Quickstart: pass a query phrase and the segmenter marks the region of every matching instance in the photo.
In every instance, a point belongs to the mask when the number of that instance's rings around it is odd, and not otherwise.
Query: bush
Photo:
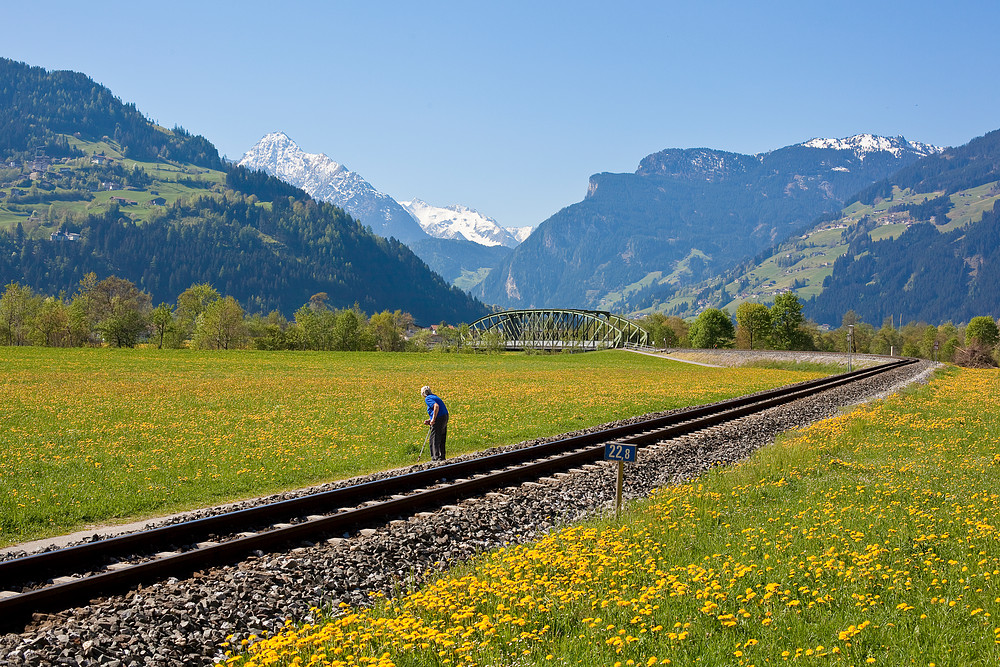
[[[971,344],[964,348],[959,347],[955,350],[954,359],[954,363],[960,366],[971,368],[997,368],[997,363],[989,349],[983,346],[975,344]]]

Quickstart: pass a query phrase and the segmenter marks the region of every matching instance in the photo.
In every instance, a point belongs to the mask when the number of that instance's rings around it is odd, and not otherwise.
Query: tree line
[[[399,241],[376,236],[335,206],[306,199],[278,195],[269,206],[262,205],[255,195],[228,189],[222,197],[203,196],[180,201],[154,212],[142,226],[124,217],[116,205],[103,214],[89,216],[79,225],[64,225],[64,229],[82,234],[75,243],[53,243],[46,239],[28,239],[15,227],[11,234],[0,234],[0,275],[4,283],[16,281],[46,295],[72,290],[86,273],[122,275],[149,292],[156,302],[167,301],[191,284],[211,283],[255,312],[279,310],[288,316],[314,293],[325,292],[341,308],[358,301],[367,312],[408,308],[420,322],[473,319],[487,313],[484,305],[429,271],[425,264]],[[235,171],[233,186],[247,186],[241,172]]]
[[[132,104],[125,104],[108,89],[83,74],[67,71],[50,71],[0,57],[0,89],[3,93],[4,104],[0,105],[0,145],[5,151],[0,157],[32,160],[36,148],[43,148],[47,157],[81,157],[83,152],[69,144],[61,135],[78,135],[95,141],[107,136],[120,144],[126,157],[142,160],[162,159],[186,162],[213,169],[223,169],[224,165],[214,146],[204,137],[192,135],[181,127],[166,131],[157,128]]]
[[[987,316],[975,316],[967,323],[955,324],[949,321],[939,325],[915,322],[903,325],[887,317],[878,328],[864,321],[851,309],[843,315],[840,327],[825,330],[802,314],[803,304],[794,293],[788,292],[778,296],[770,307],[760,303],[746,302],[740,305],[732,317],[727,311],[714,308],[705,309],[691,324],[678,317],[655,312],[637,321],[651,336],[657,347],[723,348],[826,351],[846,353],[891,354],[961,363],[973,360],[979,365],[1000,362],[1000,330],[995,320]],[[851,347],[847,342],[851,333]]]
[[[175,302],[152,306],[152,297],[128,280],[113,275],[101,280],[92,272],[85,275],[72,295],[47,296],[17,282],[8,283],[0,299],[0,345],[31,345],[61,347],[96,345],[131,348],[141,343],[161,348],[357,351],[415,351],[429,349],[432,333],[426,330],[414,331],[414,319],[408,312],[384,310],[369,316],[356,304],[349,308],[331,308],[327,293],[317,293],[296,310],[291,321],[278,310],[248,315],[234,296],[224,296],[209,283],[194,283],[179,294]],[[655,312],[636,321],[649,333],[656,347],[669,347],[804,350],[898,355],[985,365],[999,361],[1000,328],[992,317],[978,315],[965,324],[897,324],[887,317],[879,330],[848,310],[837,329],[823,329],[803,316],[801,300],[792,292],[779,295],[771,306],[749,302],[741,304],[733,317],[726,311],[708,307],[692,322]],[[461,352],[468,325],[439,326],[437,347]]]
[[[379,312],[368,316],[358,307],[336,309],[329,306],[327,293],[317,293],[288,320],[280,311],[248,315],[233,296],[224,296],[209,283],[193,284],[178,295],[175,303],[161,303],[154,308],[150,294],[139,289],[129,280],[114,275],[99,281],[95,273],[87,273],[72,295],[46,296],[16,282],[9,283],[0,297],[0,345],[31,345],[61,347],[104,345],[115,347],[134,347],[141,343],[160,348],[295,350],[358,351],[411,351],[428,349],[430,332],[421,330],[410,336],[414,326],[413,316],[400,310]],[[459,328],[441,327],[442,343],[458,346]]]

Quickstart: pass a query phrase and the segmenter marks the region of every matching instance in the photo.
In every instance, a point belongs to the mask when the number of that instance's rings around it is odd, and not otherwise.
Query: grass
[[[182,198],[192,198],[213,193],[213,189],[194,187],[179,181],[189,179],[216,186],[225,186],[225,173],[184,164],[163,161],[149,162],[123,158],[120,146],[112,140],[90,142],[67,135],[63,135],[71,145],[86,153],[88,157],[74,159],[68,164],[56,163],[49,171],[75,170],[90,165],[90,155],[101,152],[114,159],[128,171],[138,166],[148,173],[154,182],[144,190],[104,190],[94,193],[92,200],[44,200],[46,191],[41,191],[43,201],[32,204],[0,204],[0,229],[11,229],[20,221],[29,237],[37,238],[57,229],[64,214],[83,216],[102,213],[110,208],[110,198],[114,196],[137,202],[137,205],[122,206],[121,212],[139,223],[145,222],[163,208],[148,203],[153,197],[164,197],[167,206]],[[20,170],[3,170],[9,181],[20,181],[26,174],[13,178]],[[8,194],[13,186],[0,187],[0,201]],[[29,225],[28,220],[34,211],[38,220]]]
[[[537,542],[488,554],[407,595],[378,603],[373,610],[350,610],[312,625],[288,625],[284,631],[243,649],[229,661],[244,667],[268,665],[502,665],[568,664],[628,666],[797,664],[962,666],[1000,664],[1000,475],[999,371],[951,370],[920,389],[792,433],[739,466],[714,470],[694,483],[662,489],[651,499],[631,505],[620,522],[600,521],[569,527]]]
[[[998,182],[991,182],[978,187],[956,193],[950,196],[955,208],[948,215],[949,220],[945,224],[938,226],[939,231],[945,232],[960,228],[972,223],[981,220],[984,212],[992,209],[997,201],[1000,200],[1000,191],[998,191]]]
[[[0,425],[0,546],[67,532],[87,525],[112,523],[270,493],[413,463],[426,433],[424,407],[417,390],[426,383],[442,395],[451,411],[448,453],[453,455],[582,428],[617,418],[716,400],[815,376],[781,371],[705,369],[616,351],[575,355],[461,355],[431,354],[224,352],[0,347]]]
[[[454,281],[454,285],[460,289],[469,290],[482,282],[492,270],[490,267],[481,267],[474,271],[471,271],[466,269],[462,269],[461,276]]]
[[[902,235],[907,230],[907,225],[902,223],[880,225],[870,232],[870,236],[873,241],[877,241],[889,239],[895,239]]]
[[[888,209],[893,206],[915,204],[940,196],[943,192],[918,193],[893,187],[893,196],[870,206],[856,201],[843,210],[843,217],[781,244],[775,253],[741,274],[730,275],[725,287],[733,298],[727,303],[715,304],[732,312],[744,301],[770,301],[777,294],[792,288],[804,300],[823,293],[823,280],[833,272],[833,263],[847,252],[848,246],[844,241],[845,233],[855,226],[863,217],[868,216],[881,222],[869,232],[874,241],[899,238],[914,221],[904,213],[889,214]],[[1000,187],[996,181],[949,195],[954,205],[946,221],[938,221],[934,228],[941,233],[950,232],[981,220],[984,212],[991,209],[1000,198]],[[663,313],[678,309],[689,314],[698,310],[697,295],[707,288],[718,289],[713,280],[683,287],[669,299],[655,308]],[[792,255],[797,259],[791,267],[778,265],[790,259],[785,255]],[[644,309],[643,314],[653,309]]]

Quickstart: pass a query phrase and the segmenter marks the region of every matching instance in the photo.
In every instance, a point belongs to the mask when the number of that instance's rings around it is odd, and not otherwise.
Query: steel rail
[[[155,553],[165,548],[194,543],[206,539],[219,532],[232,533],[234,525],[247,529],[350,504],[355,504],[424,486],[442,478],[456,478],[514,464],[593,443],[630,437],[637,431],[657,429],[707,415],[812,388],[827,388],[833,384],[868,376],[877,369],[888,370],[892,364],[819,379],[707,405],[693,407],[631,425],[620,426],[528,447],[355,485],[158,528],[82,544],[76,546],[0,562],[0,582],[10,585],[70,567],[80,570],[101,564],[110,556],[124,552],[136,554]]]
[[[386,521],[447,502],[602,459],[603,443],[614,441],[645,445],[687,434],[915,362],[908,359],[679,411],[661,417],[468,460],[293,499],[53,551],[0,562],[0,590],[14,583],[38,582],[54,572],[93,570],[120,554],[151,554],[162,548],[188,545],[221,532],[232,534],[256,526],[269,526],[278,521],[351,505],[365,505],[283,527],[167,555],[119,569],[29,591],[0,600],[0,630],[20,627],[35,613],[63,609],[168,576],[183,576],[202,568],[230,563],[252,552]],[[444,484],[434,484],[441,480],[459,480]]]

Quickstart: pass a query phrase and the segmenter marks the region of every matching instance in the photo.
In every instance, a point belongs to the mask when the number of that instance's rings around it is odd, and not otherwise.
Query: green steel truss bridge
[[[529,349],[552,350],[576,350],[585,351],[612,348],[635,347],[648,347],[652,343],[646,331],[634,323],[620,316],[604,311],[568,309],[532,309],[528,310],[511,310],[492,314],[470,324],[467,343],[474,347],[489,349],[524,350]]]

